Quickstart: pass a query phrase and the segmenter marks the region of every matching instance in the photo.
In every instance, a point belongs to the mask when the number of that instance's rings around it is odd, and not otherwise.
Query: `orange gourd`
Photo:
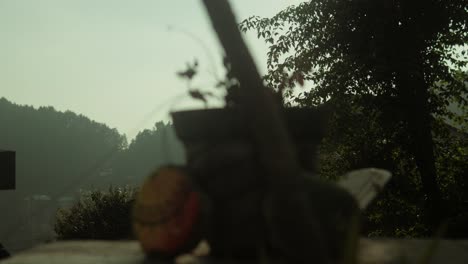
[[[160,254],[164,256],[174,256],[186,252],[196,245],[199,241],[196,235],[201,212],[201,201],[200,194],[195,189],[187,174],[179,167],[166,166],[159,169],[151,175],[144,183],[136,199],[133,214],[133,228],[143,250],[149,254]]]

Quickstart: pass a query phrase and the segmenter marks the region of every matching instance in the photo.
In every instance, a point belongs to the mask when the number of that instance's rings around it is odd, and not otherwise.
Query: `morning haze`
[[[210,27],[200,1],[153,1],[149,0],[131,1],[116,0],[110,1],[95,1],[87,0],[73,1],[51,0],[38,1],[30,0],[5,0],[0,2],[0,30],[2,37],[0,44],[0,96],[19,104],[38,106],[51,106],[61,111],[70,110],[116,128],[130,139],[134,137],[141,129],[153,126],[154,122],[168,119],[168,112],[172,109],[180,109],[200,105],[187,97],[177,101],[175,97],[186,94],[185,83],[176,77],[175,72],[184,68],[186,63],[196,58],[200,61],[201,73],[195,82],[198,87],[214,87],[213,71],[209,56],[215,59],[219,69],[221,50]],[[232,2],[239,20],[255,15],[264,16],[272,15],[290,5],[302,1],[270,0],[238,0]],[[265,72],[266,45],[252,33],[246,36],[261,71]],[[188,35],[202,40],[203,44]],[[203,45],[209,49],[209,55]]]
[[[1,214],[0,241],[10,252],[14,253],[55,237],[53,227],[57,208],[70,205],[83,190],[106,189],[110,186],[138,185],[155,167],[169,163],[184,163],[184,152],[170,125],[157,121],[168,121],[169,110],[203,106],[188,96],[186,82],[176,76],[176,72],[185,69],[186,63],[198,58],[200,65],[200,73],[194,82],[197,87],[213,89],[215,82],[212,71],[221,72],[221,50],[200,1],[161,1],[147,0],[133,1],[113,0],[105,1],[83,0],[72,1],[62,0],[1,0],[0,6],[0,148],[16,151],[16,190],[4,190],[0,195],[0,211],[9,213]],[[269,16],[298,1],[254,1],[240,0],[234,3],[239,21],[252,15]],[[266,45],[253,34],[246,36],[260,68],[265,71]],[[220,105],[218,101],[209,106]]]
[[[214,257],[238,257],[245,260],[259,256],[258,241],[263,241],[261,254],[269,259],[282,258],[291,263],[356,263],[357,252],[359,237],[372,237],[369,246],[384,240],[393,244],[388,250],[397,252],[396,244],[420,256],[428,256],[426,246],[413,238],[429,238],[438,233],[444,239],[466,239],[468,235],[468,163],[468,60],[466,0],[438,1],[342,1],[312,0],[287,8],[304,0],[234,0],[230,1],[162,0],[0,0],[0,151],[0,172],[0,259],[16,254],[33,246],[51,242],[54,246],[67,239],[119,240],[137,238],[147,250],[173,248],[172,253],[184,253],[205,237]],[[261,81],[244,47],[236,29],[236,21],[239,25],[260,71],[269,87],[284,92],[287,103],[280,116],[273,100],[256,88]],[[225,104],[221,111],[191,111],[174,113],[174,125],[168,122],[170,111],[192,108],[216,107]],[[443,241],[451,256],[464,256],[451,241]],[[230,65],[222,66],[222,50],[226,50]],[[410,247],[396,238],[402,238],[421,249],[418,253]],[[232,18],[227,2],[232,2],[238,20]],[[234,111],[241,105],[246,106],[241,117]],[[208,19],[214,22],[222,49]],[[372,254],[380,249],[366,246]],[[313,88],[304,92],[299,86]]]

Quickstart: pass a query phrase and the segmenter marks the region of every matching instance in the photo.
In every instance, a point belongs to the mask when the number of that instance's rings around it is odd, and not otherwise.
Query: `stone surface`
[[[67,241],[41,245],[35,248],[23,252],[0,262],[2,264],[76,264],[94,263],[95,264],[134,264],[138,263],[145,264],[171,263],[146,259],[139,246],[136,241]],[[361,239],[360,264],[382,264],[411,263],[440,264],[444,263],[459,264],[464,264],[468,263],[468,241],[464,240],[443,240],[439,241],[427,240],[414,240],[378,239],[379,240]],[[187,257],[180,259],[180,262],[189,263],[240,263],[233,261],[220,261],[207,259],[202,261]],[[429,261],[425,262],[420,262],[423,256],[428,257]]]

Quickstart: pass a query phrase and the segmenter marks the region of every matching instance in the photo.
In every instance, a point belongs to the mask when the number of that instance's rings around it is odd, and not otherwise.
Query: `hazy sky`
[[[203,106],[188,98],[177,100],[173,99],[186,93],[186,83],[175,75],[176,71],[184,69],[186,62],[198,57],[202,71],[194,84],[213,89],[214,82],[212,68],[220,66],[221,52],[200,0],[0,0],[0,96],[16,103],[37,106],[52,106],[61,111],[69,110],[83,114],[99,122],[103,122],[132,138],[138,130],[149,127],[157,121],[163,119],[168,120],[168,111]],[[301,0],[231,0],[239,21],[252,15],[270,16],[290,5],[302,2]],[[245,37],[261,71],[265,71],[266,45],[252,33]],[[188,32],[203,42],[202,44],[183,32]],[[216,65],[212,65],[208,56],[214,57]],[[209,56],[203,46],[208,47]]]

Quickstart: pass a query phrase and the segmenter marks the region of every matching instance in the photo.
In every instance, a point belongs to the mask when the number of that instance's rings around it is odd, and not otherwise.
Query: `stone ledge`
[[[157,262],[146,259],[139,246],[136,241],[62,241],[41,245],[29,250],[23,252],[13,257],[0,262],[2,264],[83,264],[87,263],[100,264],[130,264],[141,263],[148,264],[152,263],[157,264],[164,264],[164,262]],[[434,241],[430,240],[400,239],[361,239],[361,246],[360,259],[359,263],[364,264],[374,264],[419,263],[423,255],[427,253]],[[468,240],[441,240],[436,242],[435,250],[432,250],[430,260],[427,264],[440,264],[444,263],[459,264],[464,264],[468,263]],[[235,263],[235,261],[218,261],[211,259],[202,260],[193,262],[186,258],[185,263]]]

